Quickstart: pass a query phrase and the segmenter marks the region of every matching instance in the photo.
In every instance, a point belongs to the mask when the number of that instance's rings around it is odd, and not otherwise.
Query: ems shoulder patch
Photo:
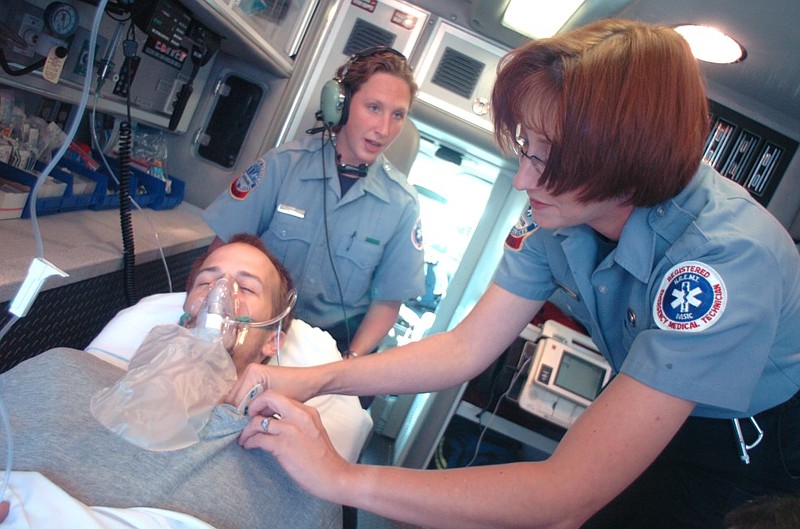
[[[525,239],[535,231],[538,227],[534,221],[531,214],[531,208],[529,205],[522,214],[516,224],[511,229],[505,241],[505,246],[512,250],[519,251],[521,248]]]
[[[256,188],[263,179],[265,174],[265,163],[263,159],[260,159],[252,165],[235,179],[232,182],[229,189],[231,197],[237,200],[244,200],[251,191]]]
[[[411,232],[411,241],[414,247],[418,250],[423,250],[423,239],[421,223],[421,218],[418,218]]]
[[[653,318],[660,329],[693,332],[698,332],[710,327],[719,320],[725,309],[727,300],[727,294],[724,282],[715,269],[701,262],[695,261],[687,261],[675,265],[667,271],[660,284],[653,307]]]

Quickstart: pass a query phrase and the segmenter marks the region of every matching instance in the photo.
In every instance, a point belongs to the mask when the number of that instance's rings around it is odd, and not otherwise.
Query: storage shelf
[[[456,414],[461,417],[477,423],[543,452],[550,454],[554,451],[558,441],[506,419],[489,411],[485,411],[471,403],[462,400],[457,407]],[[479,415],[481,418],[480,423],[477,418]]]

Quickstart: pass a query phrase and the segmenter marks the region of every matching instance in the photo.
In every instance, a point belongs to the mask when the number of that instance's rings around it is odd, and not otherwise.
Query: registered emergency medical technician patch
[[[258,184],[262,181],[265,174],[265,164],[263,160],[258,160],[234,180],[230,186],[230,194],[234,199],[239,200],[245,199],[249,192],[256,188]]]
[[[505,246],[510,249],[517,251],[520,250],[525,239],[537,229],[537,227],[531,215],[531,209],[529,205],[522,214],[517,222],[511,229],[505,241]]]
[[[727,295],[725,285],[718,273],[711,267],[701,262],[687,261],[673,266],[665,275],[658,290],[653,309],[653,318],[660,329],[697,332],[708,328],[718,321],[723,313],[727,302]]]

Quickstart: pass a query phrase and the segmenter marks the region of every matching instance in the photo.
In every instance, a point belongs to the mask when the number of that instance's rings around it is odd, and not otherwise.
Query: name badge
[[[277,208],[277,212],[303,219],[305,216],[305,211],[295,207],[284,204],[279,204]]]

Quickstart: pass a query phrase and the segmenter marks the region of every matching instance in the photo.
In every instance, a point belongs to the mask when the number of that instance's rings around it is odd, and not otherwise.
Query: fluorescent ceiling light
[[[687,40],[696,58],[703,61],[722,64],[739,62],[746,57],[746,52],[740,44],[730,37],[718,30],[709,26],[693,25],[681,25],[674,28]]]
[[[502,20],[502,25],[534,39],[545,38],[555,34],[584,2],[584,0],[510,0]]]

